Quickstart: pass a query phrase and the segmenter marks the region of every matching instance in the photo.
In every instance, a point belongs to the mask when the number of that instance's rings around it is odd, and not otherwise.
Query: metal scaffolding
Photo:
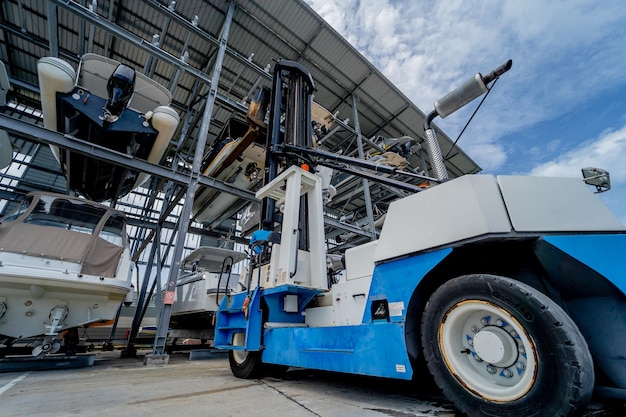
[[[14,145],[20,148],[11,167],[4,170],[0,191],[4,213],[30,190],[38,189],[65,192],[67,186],[61,171],[45,145],[52,145],[151,175],[153,181],[114,203],[116,207],[125,212],[133,229],[133,259],[142,267],[143,275],[129,341],[136,335],[146,306],[152,294],[164,291],[165,301],[158,317],[153,354],[164,354],[171,307],[171,294],[175,291],[181,259],[194,248],[188,246],[188,237],[245,243],[245,236],[230,233],[237,221],[235,214],[219,227],[211,229],[192,221],[192,206],[196,187],[209,187],[234,196],[243,201],[258,202],[253,191],[234,187],[226,181],[201,174],[202,159],[230,118],[244,119],[248,103],[256,88],[273,82],[269,70],[276,59],[283,57],[299,61],[311,70],[317,86],[315,100],[332,112],[334,128],[318,142],[327,152],[368,158],[366,150],[387,151],[376,138],[412,136],[415,148],[409,159],[408,172],[425,176],[430,170],[421,147],[423,113],[303,2],[292,2],[286,7],[254,1],[220,2],[197,0],[186,2],[184,10],[176,10],[175,1],[165,4],[151,0],[124,5],[110,1],[85,3],[65,0],[9,0],[0,5],[0,59],[7,64],[12,91],[9,104],[0,109],[0,127],[8,132]],[[43,128],[39,111],[36,60],[45,55],[60,57],[74,64],[86,52],[98,53],[140,68],[153,79],[168,87],[173,97],[172,105],[181,116],[181,124],[162,162],[155,164]],[[354,176],[345,166],[343,171],[337,171],[333,180],[337,187],[336,199],[325,208],[326,239],[332,250],[338,252],[350,246],[377,237],[374,205],[387,203],[412,191],[422,180],[418,177],[401,178],[391,173],[383,184]],[[451,176],[478,172],[480,168],[456,147],[446,163]],[[444,152],[451,148],[451,140],[442,132],[438,134]],[[336,238],[343,233],[352,236],[353,242],[342,245]],[[132,342],[128,342],[127,353],[133,354]],[[406,182],[408,189],[396,187]],[[47,10],[44,17],[36,10]]]

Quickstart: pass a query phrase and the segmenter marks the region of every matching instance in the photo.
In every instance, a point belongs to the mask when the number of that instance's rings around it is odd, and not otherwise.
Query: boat
[[[170,107],[171,94],[166,88],[130,67],[112,59],[90,53],[82,57],[77,72],[67,61],[54,57],[42,57],[37,65],[44,125],[48,129],[68,134],[75,138],[117,151],[125,155],[142,159],[154,164],[160,162],[180,121],[178,113]],[[149,175],[71,151],[63,151],[55,146],[51,146],[52,153],[59,162],[70,189],[91,200],[100,202],[124,196],[147,180]]]
[[[63,340],[66,354],[78,346],[78,327],[112,320],[123,302],[128,304],[132,301],[131,278],[132,265],[126,232],[126,219],[124,214],[110,207],[80,198],[50,193],[34,192],[28,194],[16,208],[0,220],[0,339],[9,347],[18,341],[34,338],[32,356],[40,356],[58,352]]]
[[[214,321],[214,316],[220,302],[224,296],[238,289],[240,275],[235,270],[235,265],[248,257],[245,253],[225,248],[203,246],[198,248],[185,257],[181,263],[181,273],[178,278],[175,298],[171,312],[169,336],[173,338],[185,338],[200,339],[204,341],[213,339]]]
[[[265,177],[266,159],[266,140],[265,131],[267,127],[265,120],[268,103],[267,90],[261,88],[249,105],[245,121],[232,117],[226,124],[214,142],[214,144],[204,156],[201,168],[201,174],[227,183],[236,188],[253,191],[260,187]],[[223,221],[243,209],[247,202],[234,195],[224,193],[209,187],[199,186],[195,194],[192,209],[193,219],[209,229],[215,228]],[[334,124],[334,117],[329,111],[313,101],[311,121],[314,143],[330,132]]]
[[[263,143],[257,142],[261,138],[259,129],[252,127],[246,122],[234,118],[229,120],[218,137],[216,143],[203,159],[201,170],[203,175],[218,179],[240,189],[252,190],[263,181],[266,155],[265,141],[262,137]],[[241,209],[246,202],[234,195],[221,192],[214,188],[199,186],[195,194],[192,209],[194,220],[212,228]]]

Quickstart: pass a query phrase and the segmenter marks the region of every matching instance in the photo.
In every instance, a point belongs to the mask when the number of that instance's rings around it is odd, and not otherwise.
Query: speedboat
[[[236,270],[235,265],[247,258],[247,254],[226,248],[210,247],[200,247],[188,255],[181,263],[181,273],[177,281],[175,301],[172,306],[169,336],[177,338],[181,337],[208,340],[213,340],[214,317],[222,298],[238,288],[240,275]]]
[[[130,67],[112,59],[91,53],[83,55],[77,72],[67,61],[54,57],[42,57],[37,64],[44,124],[46,128],[67,134],[75,138],[117,151],[125,155],[142,159],[157,165],[164,155],[180,120],[178,113],[170,107],[171,94],[166,88]],[[91,200],[100,202],[124,196],[147,180],[148,175],[85,155],[51,146],[52,152],[59,163],[71,189]]]
[[[83,199],[64,195],[35,192],[28,194],[16,208],[0,220],[0,336],[8,347],[22,339],[34,339],[32,354],[38,356],[58,352],[64,339],[66,352],[76,348],[78,341],[78,327],[113,319],[122,303],[132,301],[131,282],[132,265],[126,231],[126,219],[124,214],[110,207]]]

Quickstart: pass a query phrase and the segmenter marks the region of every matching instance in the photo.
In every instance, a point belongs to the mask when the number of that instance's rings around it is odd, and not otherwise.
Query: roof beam
[[[148,0],[144,2],[158,10],[165,16],[183,27],[190,32],[195,34],[204,40],[216,47],[220,47],[220,41],[216,39],[201,29],[194,23],[170,8],[154,0]],[[232,57],[242,64],[252,69],[269,80],[271,80],[271,75],[262,68],[230,47],[226,46],[225,53]]]
[[[175,67],[185,71],[200,79],[206,83],[211,85],[211,78],[205,73],[188,64],[182,60],[155,46],[149,42],[125,30],[75,2],[67,0],[51,0],[51,2],[65,9],[82,18],[88,22],[112,34],[116,37],[124,40],[136,47],[166,62]]]

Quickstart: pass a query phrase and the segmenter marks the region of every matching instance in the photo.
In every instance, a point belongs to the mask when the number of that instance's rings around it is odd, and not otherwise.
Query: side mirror
[[[596,187],[596,193],[601,193],[610,190],[610,177],[609,172],[603,169],[597,168],[589,167],[582,169],[583,181],[587,184]]]

